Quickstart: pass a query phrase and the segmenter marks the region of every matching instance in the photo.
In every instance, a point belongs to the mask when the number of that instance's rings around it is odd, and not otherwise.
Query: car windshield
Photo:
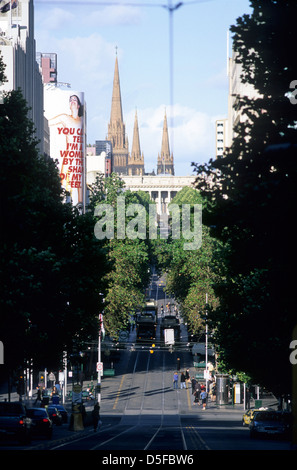
[[[46,411],[44,410],[37,410],[29,409],[28,412],[28,416],[32,418],[33,417],[42,417],[46,416]]]
[[[275,412],[257,412],[254,419],[257,421],[280,421],[282,417]]]

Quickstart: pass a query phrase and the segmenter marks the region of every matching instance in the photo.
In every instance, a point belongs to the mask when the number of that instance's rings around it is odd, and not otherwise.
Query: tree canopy
[[[95,219],[100,227],[100,236],[106,251],[107,269],[104,275],[104,322],[108,333],[116,338],[121,330],[128,326],[136,310],[143,306],[145,299],[145,291],[150,278],[153,252],[149,236],[149,206],[151,202],[148,195],[140,191],[134,193],[130,191],[124,190],[124,184],[118,175],[113,174],[108,178],[99,175],[96,182],[92,188],[90,210],[94,211]]]
[[[98,329],[98,312],[100,308],[100,273],[104,267],[104,258],[100,244],[93,234],[93,220],[88,213],[82,216],[69,204],[65,204],[56,163],[50,158],[39,155],[32,122],[28,118],[28,108],[20,90],[5,93],[4,102],[0,106],[0,150],[2,170],[0,177],[0,213],[2,222],[0,256],[1,294],[0,300],[1,316],[1,337],[5,350],[5,368],[11,370],[23,366],[25,362],[33,360],[35,367],[43,367],[58,366],[64,349],[71,355],[75,342],[78,347]],[[3,63],[0,58],[2,74],[0,81],[5,80]]]
[[[211,316],[217,328],[217,339],[220,349],[220,357],[229,369],[246,371],[256,383],[263,384],[278,395],[291,393],[291,366],[289,360],[289,346],[296,319],[293,291],[295,281],[292,275],[296,265],[293,218],[296,201],[296,147],[297,141],[296,118],[296,108],[290,99],[290,83],[297,75],[296,61],[289,51],[291,44],[296,42],[296,28],[294,22],[297,11],[296,2],[289,1],[251,0],[252,15],[243,15],[231,29],[233,36],[233,47],[237,55],[236,60],[242,67],[242,81],[253,86],[256,91],[255,98],[238,97],[238,110],[249,119],[238,123],[235,129],[236,135],[231,146],[222,157],[203,165],[195,165],[197,176],[197,187],[208,202],[204,211],[204,220],[211,229],[211,234],[223,243],[222,260],[225,274],[214,289],[220,300],[219,306]]]

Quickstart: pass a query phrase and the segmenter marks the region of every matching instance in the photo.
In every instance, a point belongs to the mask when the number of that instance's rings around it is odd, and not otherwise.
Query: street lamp
[[[104,333],[103,319],[103,315],[101,312],[99,315],[99,322],[98,343],[98,352],[97,373],[97,384],[98,398],[98,402],[100,405],[101,397],[101,375],[103,371],[103,365],[101,362],[101,336],[102,332]],[[100,296],[103,296],[103,293],[99,293]],[[104,298],[102,298],[102,302],[104,303]]]
[[[101,372],[102,368],[101,359],[101,333],[102,329],[103,315],[101,314],[99,314],[99,324],[98,343],[98,353],[97,372],[97,388],[98,396],[97,394],[98,399],[98,403],[100,404],[101,398]]]
[[[208,301],[208,295],[206,292],[206,319],[205,317],[206,324],[205,335],[206,339],[205,348],[205,371],[206,389],[206,393],[208,390],[208,326],[207,317],[208,313],[207,309]]]

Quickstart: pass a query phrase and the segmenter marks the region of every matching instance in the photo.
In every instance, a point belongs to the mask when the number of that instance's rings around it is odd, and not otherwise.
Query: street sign
[[[51,381],[55,381],[56,379],[55,374],[51,372],[48,376],[48,379]]]
[[[96,367],[96,371],[101,373],[102,375],[103,371],[103,362],[97,362]]]

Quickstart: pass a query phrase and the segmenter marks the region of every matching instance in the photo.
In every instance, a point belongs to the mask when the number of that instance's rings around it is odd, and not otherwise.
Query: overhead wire
[[[169,102],[170,116],[171,138],[171,154],[173,154],[174,144],[174,42],[173,19],[173,13],[181,7],[205,2],[207,0],[191,0],[178,2],[173,5],[172,0],[167,0],[167,4],[161,3],[146,3],[119,1],[104,2],[99,0],[89,1],[84,0],[83,5],[106,6],[117,6],[140,7],[145,8],[150,7],[163,8],[168,10],[169,16]],[[71,0],[67,1],[63,0],[35,0],[35,3],[56,5],[60,4],[65,5],[80,5],[82,1],[77,1]]]

